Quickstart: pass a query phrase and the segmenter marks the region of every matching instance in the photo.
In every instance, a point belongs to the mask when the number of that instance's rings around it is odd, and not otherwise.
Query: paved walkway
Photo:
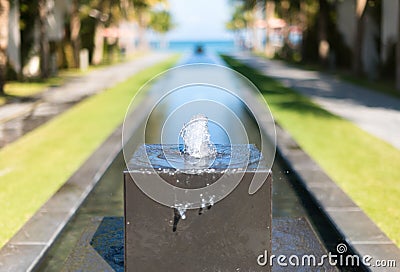
[[[327,110],[335,114],[351,121],[366,131],[375,136],[382,139],[400,149],[400,99],[372,91],[368,89],[344,82],[332,76],[313,71],[308,71],[297,68],[291,67],[279,61],[273,61],[251,55],[247,53],[242,53],[233,56],[246,64],[262,72],[266,75],[277,79],[286,86],[312,98],[314,102],[320,105]]]
[[[7,104],[0,107],[0,147],[4,146],[47,121],[56,115],[59,114],[86,97],[93,95],[113,86],[118,83],[123,81],[139,71],[144,69],[166,58],[171,55],[164,53],[151,53],[131,61],[118,64],[103,68],[97,69],[84,76],[75,77],[70,79],[63,85],[56,87],[51,87],[46,91],[34,97],[33,101]]]

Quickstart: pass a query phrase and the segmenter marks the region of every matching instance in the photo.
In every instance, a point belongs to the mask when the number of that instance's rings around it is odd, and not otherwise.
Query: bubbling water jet
[[[210,138],[210,134],[208,128],[208,118],[203,114],[197,114],[192,117],[188,123],[184,124],[180,132],[179,136],[182,137],[184,143],[183,154],[184,161],[193,165],[196,169],[196,166],[202,168],[210,166],[206,161],[215,157],[217,153],[216,149]],[[179,219],[186,219],[186,214],[187,205],[183,205],[179,203],[174,206],[174,224],[173,231],[176,231]],[[202,197],[202,206],[199,211],[199,214],[202,214],[202,211],[207,205],[208,209],[213,205],[213,197],[208,202]]]
[[[200,159],[208,157],[212,157],[216,155],[216,150],[213,144],[210,139],[210,134],[208,128],[208,118],[203,114],[199,114],[192,116],[189,122],[185,124],[180,132],[180,136],[182,137],[184,144],[184,148],[183,153],[191,157],[195,158]]]

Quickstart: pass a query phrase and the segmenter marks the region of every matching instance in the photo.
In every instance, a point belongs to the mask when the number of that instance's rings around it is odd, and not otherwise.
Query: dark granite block
[[[131,165],[130,172],[125,172],[125,271],[132,271],[266,271],[270,271],[269,267],[260,267],[257,263],[257,256],[266,250],[271,251],[271,176],[267,169],[244,165],[236,168],[226,168],[217,161],[212,165],[221,165],[199,175],[185,173],[181,171],[177,171],[171,175],[175,168],[170,168],[168,173],[163,172],[158,159],[150,159],[152,166],[139,166]],[[176,213],[173,208],[162,205],[152,200],[141,191],[132,179],[140,175],[149,180],[162,177],[170,184],[177,185],[174,180],[186,180],[186,188],[198,188],[198,184],[202,185],[204,180],[215,182],[219,176],[228,175],[233,181],[239,177],[240,183],[228,196],[215,204],[212,208],[201,211],[193,209],[186,212],[186,219],[176,222]],[[256,171],[264,171],[267,182],[253,195],[249,195],[249,186]],[[155,166],[156,172],[139,172]],[[163,157],[161,153],[153,157],[159,158]],[[140,163],[135,158],[130,163]],[[131,171],[137,171],[134,176]],[[177,228],[174,232],[174,222]]]

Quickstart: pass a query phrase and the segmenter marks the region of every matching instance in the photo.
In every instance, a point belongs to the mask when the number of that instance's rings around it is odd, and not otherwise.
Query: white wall
[[[378,47],[379,29],[379,25],[367,12],[364,19],[365,19],[364,25],[365,29],[363,39],[363,48],[362,59],[363,63],[364,71],[370,79],[376,79],[379,75],[379,65],[380,59]]]
[[[363,69],[370,78],[374,78],[378,75],[379,57],[379,53],[376,40],[379,36],[379,28],[377,23],[368,12],[367,8],[364,20],[363,50],[362,55]],[[337,3],[337,14],[338,18],[337,24],[339,32],[343,35],[346,44],[351,50],[354,46],[356,26],[356,21],[355,10],[356,0],[344,0]],[[393,0],[386,0],[386,2],[398,2]]]
[[[398,14],[398,7],[399,1],[391,0],[383,0],[382,5],[382,13],[381,36],[381,59],[384,63],[386,61],[390,49],[390,45],[395,42],[397,38]]]

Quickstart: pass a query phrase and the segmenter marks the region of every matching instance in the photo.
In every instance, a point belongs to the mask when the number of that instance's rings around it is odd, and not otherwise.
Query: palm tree
[[[166,45],[165,34],[168,32],[174,27],[174,25],[172,21],[172,17],[170,13],[169,12],[165,10],[160,10],[162,11],[154,11],[151,13],[151,17],[149,25],[152,30],[153,28],[153,30],[161,35],[161,39],[160,46],[161,48],[165,48],[167,44]]]
[[[265,1],[265,9],[266,33],[266,41],[264,50],[266,55],[269,57],[272,57],[273,55],[273,51],[272,46],[270,40],[270,35],[271,29],[269,24],[269,20],[274,18],[275,16],[275,1],[271,1],[267,0],[269,1]]]
[[[38,0],[39,27],[40,37],[40,67],[41,77],[46,79],[49,75],[49,69],[50,51],[50,47],[47,32],[47,23],[48,9],[47,0]]]
[[[120,19],[121,15],[120,10],[121,6],[118,1],[108,0],[98,0],[100,1],[93,0],[89,0],[88,7],[89,10],[88,13],[89,16],[95,19],[93,41],[93,46],[92,64],[96,65],[100,64],[103,59],[104,39],[103,32],[104,28],[109,26],[116,21]]]
[[[236,32],[237,34],[242,29],[246,29],[246,33],[250,33],[250,41],[251,45],[254,49],[260,50],[260,48],[255,48],[253,47],[259,45],[257,38],[257,31],[255,23],[257,9],[262,1],[260,0],[240,0],[240,5],[236,6],[234,13],[232,16],[231,21],[227,23],[227,28]]]
[[[139,29],[138,33],[139,41],[139,48],[142,49],[147,49],[148,47],[148,42],[145,34],[150,22],[150,11],[155,5],[160,4],[165,4],[167,0],[131,0],[131,1],[134,11],[136,19]]]
[[[73,0],[71,4],[72,4],[70,19],[70,37],[72,45],[73,51],[74,66],[77,68],[79,67],[79,61],[80,41],[80,37],[79,35],[81,24],[80,16],[79,11],[79,1],[77,0]]]
[[[249,32],[251,33],[252,44],[253,50],[257,51],[261,51],[260,45],[260,41],[258,39],[256,23],[256,16],[259,6],[259,4],[263,1],[257,0],[247,0],[245,1],[244,2],[244,7],[245,11],[244,15],[247,22]]]
[[[4,87],[6,78],[5,77],[6,72],[7,56],[8,34],[8,20],[9,16],[10,4],[8,0],[0,0],[0,95],[4,95]]]
[[[357,0],[356,3],[356,30],[354,43],[353,56],[353,70],[356,75],[360,75],[362,72],[363,68],[362,59],[364,28],[364,17],[367,1],[368,0]]]
[[[329,54],[330,46],[328,40],[328,27],[329,7],[329,3],[325,0],[319,0],[319,4],[318,25],[318,53],[320,62],[322,66],[326,66],[327,64]]]
[[[230,20],[226,24],[226,29],[231,31],[234,33],[235,37],[235,42],[241,46],[243,46],[242,42],[243,42],[242,38],[241,33],[246,27],[247,23],[246,19],[244,15],[243,5],[239,5],[237,6],[236,6],[233,14]]]

